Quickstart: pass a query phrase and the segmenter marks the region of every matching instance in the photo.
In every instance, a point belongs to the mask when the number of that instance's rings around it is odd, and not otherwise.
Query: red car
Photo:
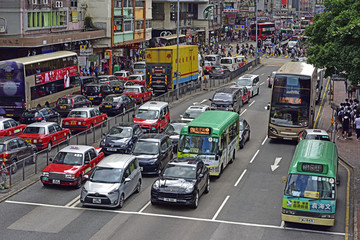
[[[206,74],[208,74],[212,72],[212,66],[209,62],[209,65],[204,65],[203,69],[203,73]]]
[[[136,103],[142,103],[146,101],[151,100],[152,96],[152,92],[141,85],[132,85],[134,86],[129,86],[124,89],[123,95],[127,95],[136,101]]]
[[[242,102],[243,104],[248,103],[251,97],[250,93],[252,92],[248,90],[247,87],[240,87],[241,89],[242,98]]]
[[[69,140],[70,136],[70,130],[61,128],[58,123],[50,122],[38,122],[27,125],[23,132],[19,137],[25,139],[26,142],[34,144],[37,148],[39,150],[47,148],[51,150],[52,146],[60,143]]]
[[[132,74],[134,75],[130,75],[127,80],[134,83],[135,84],[141,85],[145,85],[145,75],[139,74]]]
[[[6,118],[0,117],[0,137],[5,136],[13,136],[20,135],[26,127],[26,125],[24,124],[20,124],[14,120],[10,118]]]
[[[104,153],[100,152],[101,148],[95,148],[91,146],[76,145],[72,145],[64,148],[57,153],[54,159],[50,159],[51,163],[43,170],[42,175],[40,179],[44,186],[51,185],[57,185],[74,186],[77,188],[81,187],[84,179],[84,175],[89,175],[97,164],[104,158]]]
[[[68,115],[62,122],[62,126],[65,128],[69,129],[72,131],[79,131],[86,130],[90,128],[92,128],[102,123],[107,120],[107,116],[105,113],[101,113],[98,109],[91,107],[88,107],[84,108],[77,108],[72,110]]]

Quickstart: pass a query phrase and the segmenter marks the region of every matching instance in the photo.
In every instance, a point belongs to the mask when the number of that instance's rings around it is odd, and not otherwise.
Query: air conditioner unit
[[[55,7],[58,8],[62,8],[63,6],[63,2],[61,1],[56,1],[55,3]]]

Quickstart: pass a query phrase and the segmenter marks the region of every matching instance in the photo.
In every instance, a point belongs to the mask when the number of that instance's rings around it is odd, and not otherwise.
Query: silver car
[[[125,200],[134,192],[138,193],[141,189],[142,178],[140,168],[135,156],[122,154],[113,154],[104,158],[94,169],[88,180],[82,188],[80,200],[84,206],[118,207],[123,207]]]

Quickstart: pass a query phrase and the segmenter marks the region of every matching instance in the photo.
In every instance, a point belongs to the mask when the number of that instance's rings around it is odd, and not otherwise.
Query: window
[[[131,0],[124,0],[124,7],[127,8],[125,7],[132,8],[133,7],[132,3],[133,5],[133,1]]]
[[[54,124],[56,125],[53,125],[57,133],[58,132],[62,130],[62,129],[58,124]]]
[[[95,159],[97,156],[96,151],[95,153],[95,149],[91,149],[89,150],[90,158],[91,160]]]
[[[114,8],[122,8],[122,0],[114,0]]]
[[[136,168],[136,166],[135,161],[132,161],[129,166],[130,172],[132,173]]]
[[[152,21],[150,20],[146,20],[146,28],[152,28],[152,23],[151,25]]]
[[[52,125],[48,127],[49,134],[52,134],[56,132],[55,127]]]
[[[90,152],[86,152],[84,157],[84,161],[85,163],[89,163],[91,160],[89,153]]]
[[[122,182],[124,182],[126,178],[130,176],[131,172],[130,173],[130,169],[128,166],[124,172],[122,180]]]
[[[167,147],[167,142],[164,140],[161,144],[161,151],[166,151]]]
[[[26,147],[27,146],[26,142],[22,139],[18,138],[20,139],[17,139],[19,147]]]
[[[12,127],[15,127],[19,125],[15,120],[11,119],[9,121]]]
[[[90,117],[95,117],[96,115],[95,111],[94,110],[90,110]]]
[[[221,137],[221,148],[222,150],[226,149],[227,145],[227,137],[226,133],[223,133]]]
[[[67,12],[65,11],[50,11],[48,12],[28,12],[27,15],[27,26],[30,30],[34,28],[38,29],[41,28],[50,28],[55,26],[62,27],[66,27],[67,25]]]
[[[77,7],[77,3],[78,5],[77,0],[71,0],[70,3],[70,7]]]
[[[3,125],[4,123],[4,129],[12,128],[11,127],[10,121],[4,121]]]
[[[135,7],[143,7],[144,0],[143,2],[143,0],[135,0]]]
[[[124,31],[133,31],[133,25],[132,21],[125,21],[124,24]]]
[[[18,148],[18,144],[16,140],[13,140],[9,142],[8,147],[9,150],[13,150],[17,148]]]
[[[136,20],[136,28],[137,30],[145,28],[144,27],[144,21],[142,20]]]

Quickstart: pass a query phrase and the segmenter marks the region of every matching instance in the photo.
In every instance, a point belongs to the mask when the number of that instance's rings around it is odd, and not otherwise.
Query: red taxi
[[[138,123],[144,132],[160,132],[162,131],[167,127],[170,122],[170,113],[168,103],[164,102],[158,102],[152,101],[144,104],[140,106],[135,115],[133,119],[133,123]]]
[[[50,159],[51,163],[43,170],[42,175],[40,179],[44,186],[51,185],[58,185],[75,186],[76,188],[80,188],[84,179],[84,175],[89,175],[94,168],[104,157],[104,153],[100,152],[101,148],[96,148],[91,146],[77,145],[72,145],[64,148],[57,153],[54,159]]]
[[[245,57],[246,56],[244,56],[238,55],[240,56],[236,56],[237,61],[239,66],[240,67],[244,65],[245,65],[245,64],[247,61]]]
[[[60,143],[69,140],[70,136],[70,129],[63,129],[58,123],[50,122],[37,122],[28,125],[23,131],[23,133],[18,137],[25,139],[26,142],[34,144],[37,148],[39,150],[47,148],[51,150],[52,146]]]
[[[134,83],[134,84],[145,85],[145,75],[141,74],[132,74],[134,75],[130,75],[127,80]]]
[[[25,130],[26,126],[25,124],[20,124],[14,120],[10,118],[6,118],[0,117],[0,137],[5,136],[15,136],[21,134],[24,128]]]
[[[134,86],[129,86],[124,89],[123,95],[127,95],[136,101],[136,103],[142,103],[151,99],[152,97],[152,92],[141,85],[132,85]]]
[[[212,69],[213,65],[209,62],[208,62],[204,64],[203,71],[204,74],[208,74],[212,72]]]
[[[248,90],[247,87],[240,87],[241,89],[242,98],[242,102],[243,104],[248,103],[251,97],[251,91]]]
[[[122,80],[128,80],[129,75],[130,77],[130,72],[128,71],[120,70],[122,71],[118,71],[113,74],[119,79]]]
[[[98,109],[91,107],[86,107],[82,108],[77,108],[72,110],[68,115],[62,122],[62,126],[65,128],[69,129],[72,131],[80,131],[89,129],[102,123],[107,120],[107,116],[105,113],[101,113]]]

